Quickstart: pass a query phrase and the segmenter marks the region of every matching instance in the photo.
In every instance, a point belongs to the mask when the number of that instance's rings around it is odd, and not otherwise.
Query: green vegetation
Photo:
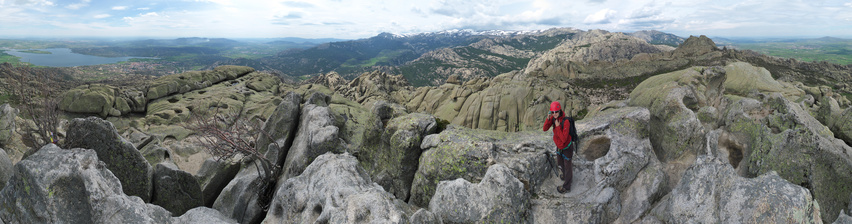
[[[13,63],[20,63],[20,58],[12,55],[6,54],[5,51],[0,51],[0,63],[6,63],[4,62]]]
[[[833,38],[827,38],[774,42],[746,43],[732,43],[731,46],[738,49],[743,49],[752,50],[760,53],[783,58],[794,58],[801,61],[814,62],[819,62],[824,61],[844,65],[852,64],[852,40]]]
[[[52,52],[40,50],[22,50],[24,51],[19,51],[24,53],[41,54],[52,54]]]

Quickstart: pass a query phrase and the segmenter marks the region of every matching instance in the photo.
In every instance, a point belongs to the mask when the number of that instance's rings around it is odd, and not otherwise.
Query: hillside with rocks
[[[676,48],[624,34],[596,30],[572,32],[550,48],[537,52],[510,44],[514,39],[482,40],[471,44],[490,52],[530,58],[524,65],[498,75],[465,77],[462,72],[451,72],[441,85],[415,87],[406,76],[382,71],[365,72],[350,80],[336,72],[323,73],[296,85],[282,82],[275,76],[243,66],[221,66],[214,69],[164,76],[138,84],[83,84],[61,94],[59,106],[65,113],[57,143],[32,148],[22,142],[20,131],[32,122],[11,105],[0,105],[0,203],[0,219],[5,223],[462,223],[695,223],[849,223],[852,204],[852,104],[844,95],[850,70],[844,66],[797,62],[717,47],[708,37],[690,37]],[[252,147],[278,170],[268,183],[262,177],[263,160],[249,157],[218,161],[188,126],[194,117],[215,117],[230,123],[239,118],[263,121],[254,134],[259,136]],[[561,183],[555,163],[552,133],[539,130],[552,101],[560,101],[565,111],[578,117],[579,148],[573,159],[574,178],[570,193],[560,194],[555,187]],[[441,56],[444,60],[470,63],[467,59]]]

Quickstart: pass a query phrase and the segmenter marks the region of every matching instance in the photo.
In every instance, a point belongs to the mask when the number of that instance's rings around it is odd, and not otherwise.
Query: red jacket
[[[571,137],[569,133],[570,127],[570,123],[567,118],[566,120],[563,114],[560,113],[560,117],[556,118],[560,122],[560,126],[556,126],[551,116],[548,116],[545,122],[543,127],[543,131],[548,131],[552,126],[554,127],[553,131],[554,135],[553,134],[553,139],[558,149],[562,149],[566,148],[571,141]]]

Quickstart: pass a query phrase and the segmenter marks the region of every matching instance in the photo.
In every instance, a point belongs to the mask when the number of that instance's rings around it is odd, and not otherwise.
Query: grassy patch
[[[6,54],[5,51],[0,51],[0,63],[8,62],[9,63],[20,63],[20,58],[12,55]]]
[[[41,54],[52,54],[52,52],[40,50],[26,50],[22,51],[19,51],[24,53]]]

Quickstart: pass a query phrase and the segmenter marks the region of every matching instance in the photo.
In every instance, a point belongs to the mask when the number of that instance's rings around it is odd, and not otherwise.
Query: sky
[[[619,1],[611,0],[427,0],[405,1],[363,0],[159,0],[142,1],[133,0],[0,0],[0,37],[182,37],[265,38],[289,37],[357,39],[371,37],[383,32],[406,34],[458,29],[485,30],[537,30],[558,27],[570,27],[584,30],[597,29],[620,32],[630,32],[642,30],[657,30],[685,37],[692,35],[707,35],[713,37],[817,37],[828,36],[852,38],[852,0],[823,1],[819,0],[680,0],[676,1],[642,0]]]

